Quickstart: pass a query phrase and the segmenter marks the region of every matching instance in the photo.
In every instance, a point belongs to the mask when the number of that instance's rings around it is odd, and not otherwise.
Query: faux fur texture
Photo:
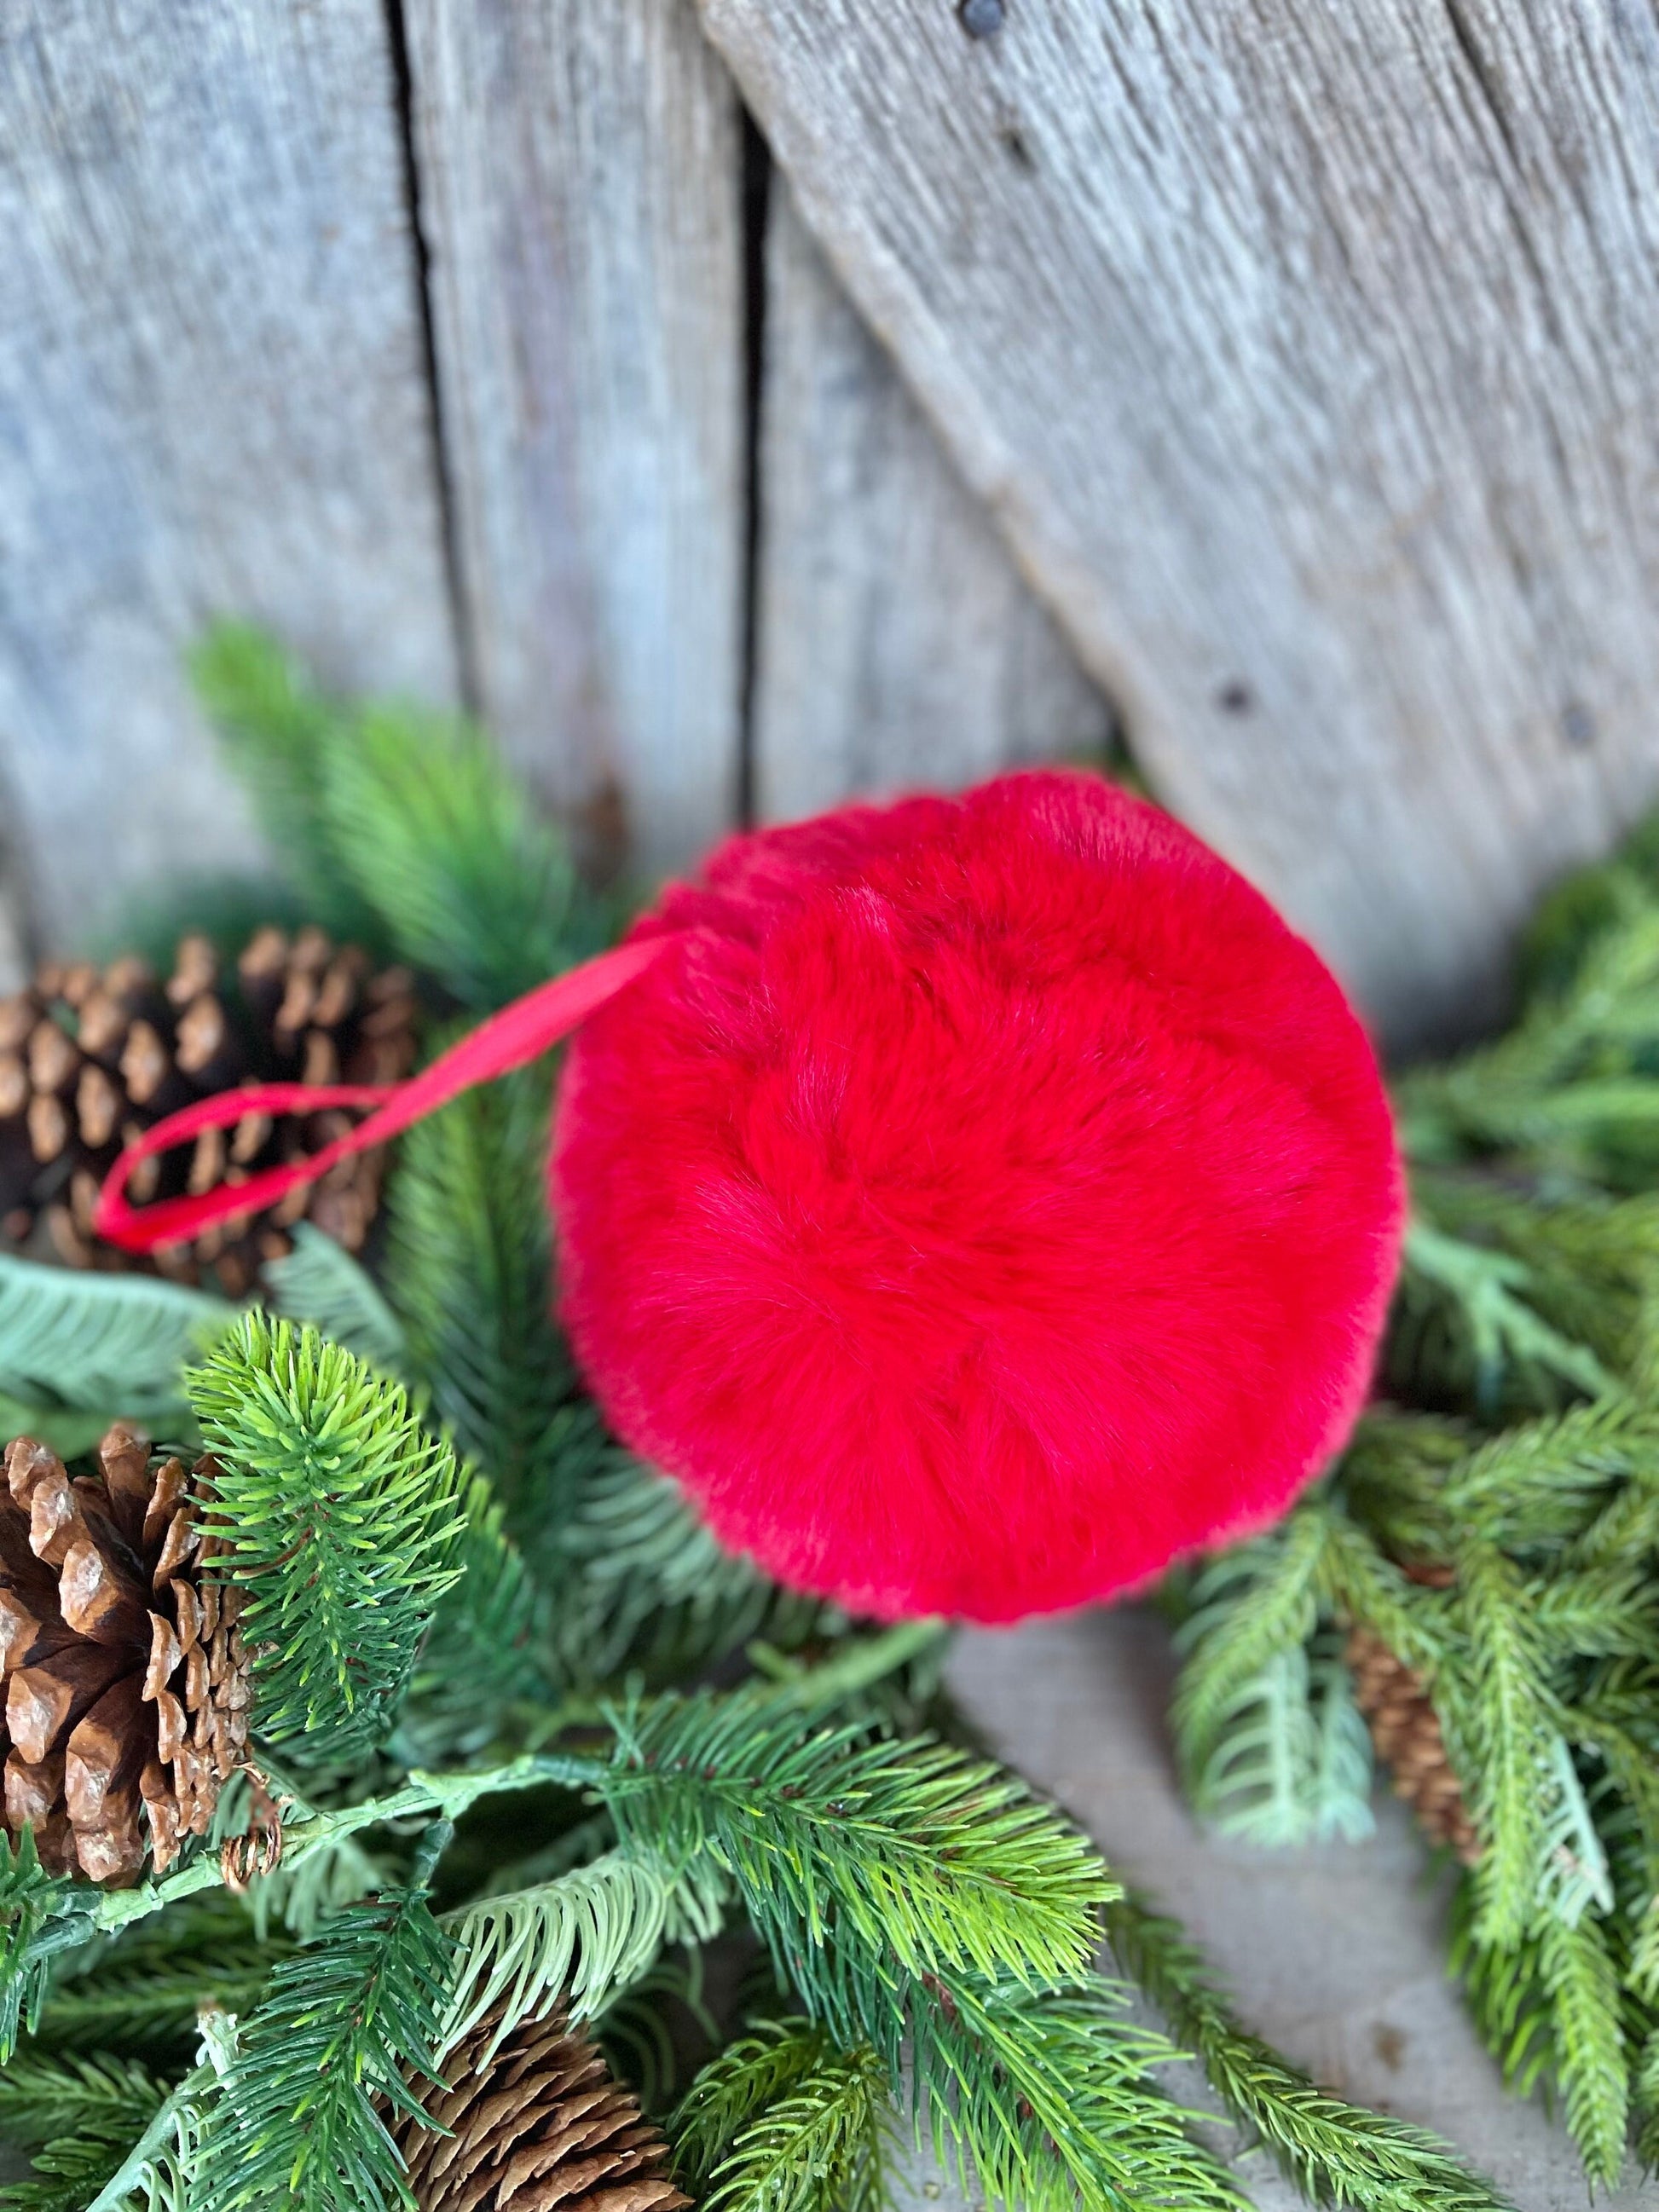
[[[1342,1442],[1364,1396],[1399,1251],[1403,1195],[1389,1114],[1371,1049],[1333,976],[1242,878],[1166,816],[1092,777],[1036,772],[732,840],[636,928],[691,932],[578,1036],[562,1080],[551,1164],[565,1322],[590,1384],[620,1437],[683,1482],[719,1536],[786,1582],[884,1618],[936,1613],[996,1622],[1094,1600],[1145,1581],[1179,1554],[1267,1522]]]

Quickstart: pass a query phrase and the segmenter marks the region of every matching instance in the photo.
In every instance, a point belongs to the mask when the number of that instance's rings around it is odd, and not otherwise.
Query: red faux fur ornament
[[[959,799],[922,798],[733,840],[635,927],[634,940],[684,932],[575,1037],[559,1095],[552,1166],[564,1316],[586,1377],[619,1435],[684,1483],[719,1536],[787,1582],[883,1617],[937,1612],[995,1622],[1096,1599],[1146,1580],[1176,1556],[1269,1521],[1342,1441],[1364,1398],[1399,1251],[1403,1194],[1388,1108],[1370,1048],[1330,974],[1238,875],[1167,817],[1093,778],[1032,773],[995,781]]]

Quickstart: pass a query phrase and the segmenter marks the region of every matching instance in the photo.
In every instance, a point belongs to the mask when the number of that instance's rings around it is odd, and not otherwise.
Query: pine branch
[[[234,1319],[234,1310],[219,1299],[147,1276],[82,1273],[0,1254],[0,1392],[27,1407],[87,1415],[105,1425],[116,1417],[164,1426],[186,1409],[182,1375],[185,1363],[200,1356]],[[27,1432],[27,1423],[6,1434]]]
[[[353,1255],[313,1223],[302,1220],[291,1229],[292,1249],[285,1256],[265,1262],[262,1273],[270,1303],[276,1311],[298,1323],[313,1325],[324,1337],[343,1346],[383,1374],[401,1379],[407,1363],[407,1346],[402,1326],[376,1282]]]
[[[162,2062],[188,2056],[194,2045],[198,2015],[206,2007],[241,2013],[257,2001],[272,1967],[290,1947],[249,1928],[247,1913],[227,1897],[166,1914],[131,1929],[113,1945],[100,1944],[55,1976],[35,2032],[35,2046],[42,2051],[94,2052],[112,2047]]]
[[[426,1764],[486,1746],[500,1734],[503,1711],[515,1699],[546,1698],[547,1684],[538,1659],[539,1600],[517,1548],[506,1533],[504,1511],[483,1477],[471,1473],[463,1477],[460,1531],[453,1557],[458,1579],[439,1596],[398,1724],[398,1746],[411,1764]]]
[[[348,712],[322,699],[273,639],[250,625],[225,622],[211,626],[191,656],[191,672],[204,708],[217,727],[227,759],[251,793],[258,820],[311,919],[340,939],[382,948],[384,931],[340,860],[327,815],[325,766],[331,751],[350,739]]]
[[[129,2142],[142,2131],[169,2092],[138,2061],[106,2057],[69,2057],[27,2052],[15,2055],[0,2075],[0,2139],[15,2149],[31,2152],[58,2140],[95,2130],[125,2130]]]
[[[1280,1527],[1207,1565],[1193,1591],[1192,1610],[1177,1638],[1186,1656],[1170,1713],[1183,1771],[1193,1778],[1209,1770],[1229,1721],[1260,1693],[1264,1670],[1282,1655],[1304,1646],[1316,1626],[1318,1577],[1330,1518],[1321,1500],[1302,1505]]]
[[[1431,2136],[1397,2120],[1356,2107],[1322,2090],[1243,2027],[1177,1926],[1127,1897],[1107,1907],[1107,1933],[1119,1961],[1168,2019],[1175,2034],[1196,2053],[1213,2088],[1238,2122],[1259,2137],[1289,2177],[1314,2201],[1358,2206],[1364,2212],[1504,2212],[1503,2200]]]
[[[1449,1371],[1454,1394],[1470,1397],[1480,1413],[1490,1414],[1517,1393],[1547,1405],[1565,1394],[1610,1395],[1619,1383],[1589,1347],[1563,1334],[1535,1309],[1534,1272],[1517,1258],[1447,1236],[1419,1218],[1408,1229],[1392,1348],[1397,1361],[1404,1342],[1416,1340],[1413,1369]],[[1431,1358],[1425,1342],[1432,1329],[1444,1340]]]
[[[353,720],[351,742],[332,745],[324,763],[324,806],[329,844],[362,896],[384,921],[402,958],[434,975],[464,1004],[484,1012],[544,981],[596,945],[574,907],[574,876],[564,840],[535,811],[483,732],[459,718],[383,702],[363,708]]]
[[[250,1591],[245,1628],[256,1656],[257,1726],[273,1742],[319,1738],[307,1751],[331,1758],[371,1746],[389,1725],[437,1601],[456,1578],[453,1556],[460,1531],[454,1455],[423,1431],[404,1390],[309,1330],[250,1313],[189,1380],[191,1400],[217,1469],[211,1478],[211,1522],[227,1547],[217,1567]]]
[[[1625,2158],[1629,2110],[1629,2091],[1618,1973],[1598,1918],[1588,1912],[1570,1926],[1553,1917],[1541,1926],[1538,1957],[1542,1984],[1555,2013],[1555,2068],[1568,2122],[1591,2184],[1613,2188],[1619,2180]]]
[[[856,1726],[804,1730],[798,1711],[753,1693],[661,1700],[635,1717],[619,1717],[617,1760],[599,1785],[624,1846],[680,1867],[704,1853],[733,1881],[752,1923],[813,2009],[846,2045],[890,2028],[902,2002],[891,1978],[970,1971],[1026,1982],[1075,1976],[1093,1948],[1095,1909],[1115,1888],[1087,1842],[1006,1773],[924,1738],[902,1743],[863,1741]]]
[[[530,1069],[461,1098],[407,1133],[390,1189],[387,1284],[404,1334],[411,1375],[431,1395],[434,1413],[461,1455],[488,1474],[518,1532],[563,1524],[572,1504],[559,1424],[574,1387],[574,1371],[551,1320],[551,1267],[544,1176],[549,1088],[544,1070]]]
[[[873,2212],[882,2201],[884,2138],[891,2112],[886,2066],[868,2045],[842,2051],[808,2022],[796,2020],[763,2024],[720,2054],[700,2075],[672,2123],[678,2166],[707,2212]]]
[[[1372,1765],[1370,1735],[1353,1698],[1351,1678],[1340,1651],[1322,1650],[1316,1661],[1304,1645],[1275,1653],[1255,1679],[1240,1686],[1232,1705],[1222,1714],[1211,1756],[1189,1785],[1194,1810],[1219,1832],[1274,1849],[1340,1838],[1358,1841],[1374,1827],[1369,1803]]]
[[[273,1974],[268,1996],[246,2021],[234,2062],[208,2107],[198,2178],[202,2212],[240,2212],[276,2199],[302,2212],[384,2212],[388,2203],[413,2207],[401,2160],[376,2104],[394,2114],[420,2112],[419,2088],[440,2079],[436,2046],[453,1967],[453,1945],[434,1920],[419,1883],[349,1908]]]
[[[574,2020],[601,2011],[615,1993],[643,1976],[672,1935],[705,1942],[717,1931],[720,1917],[719,1893],[691,1869],[676,1879],[650,1863],[616,1851],[532,1889],[486,1899],[446,1917],[443,1925],[455,1943],[457,1961],[453,1990],[437,2045],[446,2053],[499,2008],[492,2046],[496,2048],[518,2025],[562,1996]]]
[[[92,1905],[85,1892],[66,1879],[49,1876],[40,1866],[32,1830],[26,1826],[15,1841],[0,1832],[0,2067],[10,2063],[21,2033],[36,2029],[46,1997],[51,1959],[85,1941],[91,1929]]]
[[[1152,2212],[1152,2207],[1180,2206],[1183,2212],[1248,2212],[1248,2201],[1218,2160],[1188,2133],[1195,2116],[1175,2104],[1150,2078],[1180,2056],[1163,2036],[1126,2020],[1121,1990],[1097,1975],[1071,1987],[1040,1991],[956,1983],[915,2016],[915,2064],[922,2105],[918,2118],[941,2161],[955,2163],[965,2185],[971,2172],[986,2200],[1038,2212]]]
[[[1519,2096],[1529,2096],[1541,2080],[1553,2081],[1557,2063],[1554,2014],[1542,1974],[1540,1937],[1533,1933],[1517,1945],[1498,1948],[1475,1940],[1477,1907],[1474,1881],[1466,1874],[1453,1898],[1448,1968],[1458,1980],[1483,2044],[1499,2065],[1506,2087]]]

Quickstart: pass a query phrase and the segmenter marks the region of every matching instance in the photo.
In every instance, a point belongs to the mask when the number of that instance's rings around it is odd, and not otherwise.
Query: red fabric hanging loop
[[[468,1089],[530,1063],[642,975],[679,933],[667,933],[622,945],[540,986],[483,1022],[418,1074],[400,1085],[312,1086],[291,1082],[255,1085],[207,1097],[160,1121],[125,1150],[103,1183],[94,1218],[95,1234],[122,1249],[137,1254],[189,1239],[206,1228],[238,1214],[262,1211],[301,1184],[313,1182],[341,1159],[386,1142]],[[231,1127],[250,1113],[283,1114],[364,1107],[378,1108],[364,1121],[311,1157],[265,1170],[240,1183],[136,1208],[125,1194],[138,1164],[210,1128]]]

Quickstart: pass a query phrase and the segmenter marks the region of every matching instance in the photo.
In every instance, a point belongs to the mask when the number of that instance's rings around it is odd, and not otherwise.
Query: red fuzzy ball
[[[1146,1581],[1176,1556],[1268,1522],[1341,1443],[1365,1395],[1401,1237],[1402,1188],[1387,1103],[1369,1043],[1328,970],[1237,873],[1169,817],[1095,778],[1038,772],[732,840],[634,933],[689,932],[575,1038],[562,1085],[551,1164],[564,1318],[587,1380],[618,1435],[683,1483],[719,1537],[789,1583],[881,1617],[939,1613],[994,1622],[1079,1604]]]

